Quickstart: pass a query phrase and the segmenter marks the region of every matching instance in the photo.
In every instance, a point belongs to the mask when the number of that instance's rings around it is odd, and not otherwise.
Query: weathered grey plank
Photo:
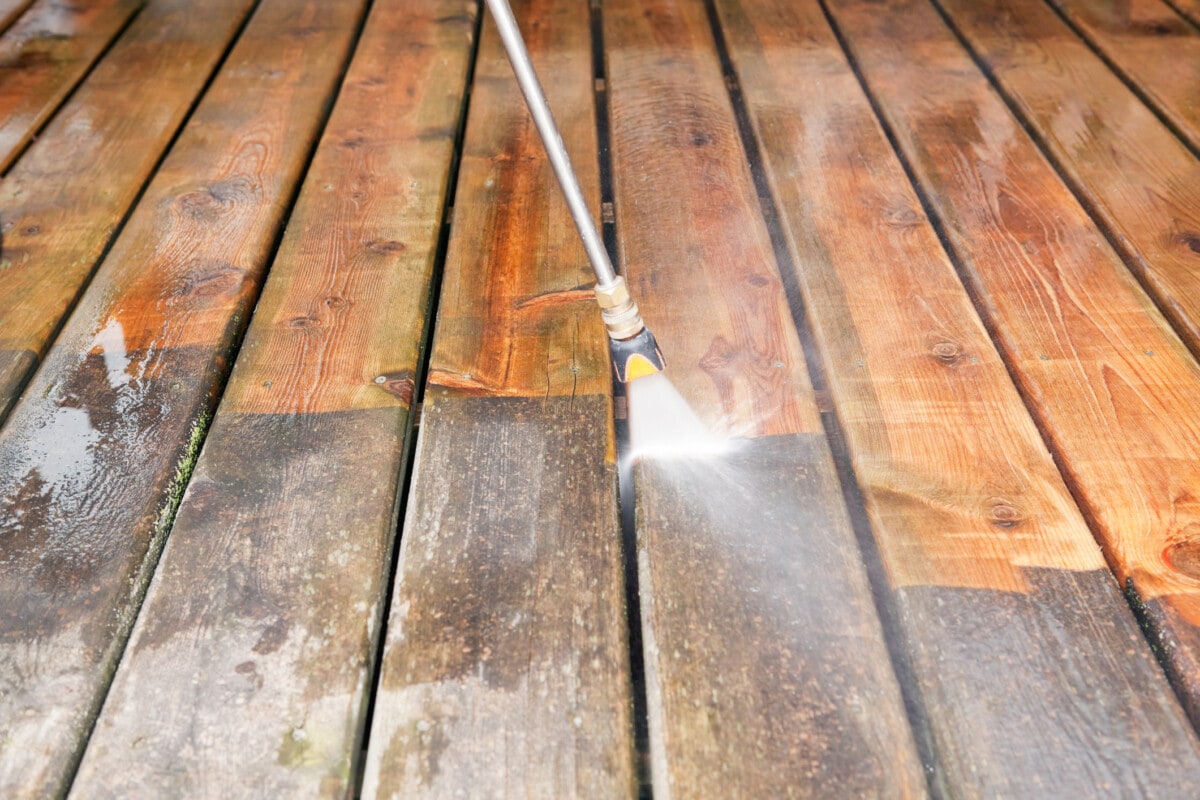
[[[164,164],[0,436],[0,627],[0,717],[8,722],[0,747],[0,793],[10,798],[54,795],[64,791],[129,631],[205,429],[214,394],[224,376],[226,359],[249,313],[286,210],[339,78],[363,6],[353,3],[326,4],[312,0],[266,0]]]
[[[402,0],[374,5],[305,183],[130,641],[92,735],[72,791],[80,797],[181,796],[348,796],[353,788],[382,617],[416,371],[475,24],[472,7],[458,0],[430,3]]]
[[[368,752],[364,797],[629,797],[634,791],[632,706],[606,340],[590,288],[590,269],[490,19],[481,39],[421,428]],[[529,0],[515,8],[586,192],[598,193],[588,5]]]

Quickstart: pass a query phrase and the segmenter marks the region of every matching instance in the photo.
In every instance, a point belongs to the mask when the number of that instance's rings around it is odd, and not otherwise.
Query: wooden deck
[[[669,361],[668,377],[725,446],[718,454],[630,458],[627,419],[649,411],[614,391],[589,269],[490,20],[469,0],[0,0],[0,796],[475,798],[1197,797],[1200,776],[1200,0],[550,0],[513,3],[573,158],[610,245]]]

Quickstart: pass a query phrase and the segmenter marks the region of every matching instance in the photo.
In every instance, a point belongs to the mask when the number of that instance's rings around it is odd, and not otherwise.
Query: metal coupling
[[[612,283],[605,285],[596,284],[595,292],[602,316],[610,338],[615,341],[627,340],[639,334],[645,327],[638,308],[629,293],[623,277],[617,276]]]

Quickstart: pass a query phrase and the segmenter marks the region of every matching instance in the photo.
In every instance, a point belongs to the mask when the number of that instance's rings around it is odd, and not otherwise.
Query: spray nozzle
[[[615,376],[619,383],[626,383],[639,377],[660,372],[664,369],[663,356],[653,335],[646,327],[622,277],[617,276],[612,283],[596,286],[595,292],[610,339],[610,346]]]

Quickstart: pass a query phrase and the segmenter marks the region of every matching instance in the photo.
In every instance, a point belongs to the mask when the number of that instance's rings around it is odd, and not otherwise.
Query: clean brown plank
[[[850,455],[878,546],[932,746],[940,791],[952,797],[1041,796],[1049,794],[1182,796],[1200,765],[1200,746],[1190,728],[986,332],[816,2],[717,0],[761,148]],[[895,71],[936,62],[940,48],[904,50],[904,32],[918,5],[839,2],[834,9],[850,40]],[[950,141],[974,142],[987,135],[969,126],[1015,124],[1003,112],[996,121],[960,101],[934,117]],[[927,76],[911,90],[930,107],[940,99],[938,80]],[[970,154],[947,159],[946,170],[962,169]],[[879,37],[862,34],[857,25],[877,24]],[[922,18],[911,29],[923,32],[930,24]]]
[[[210,0],[201,7],[191,0],[157,0],[145,9],[0,184],[0,377],[0,423],[6,417],[24,385],[45,354],[61,322],[77,298],[115,232],[228,45],[254,4],[253,0]],[[136,90],[131,90],[130,76],[136,76]]]
[[[1163,0],[1050,0],[1097,50],[1105,55],[1172,124],[1193,148],[1200,150],[1200,62],[1200,31]]]
[[[308,157],[348,52],[362,5],[301,0],[269,0],[263,4],[162,167],[0,436],[0,535],[5,543],[0,582],[0,716],[8,722],[0,751],[0,792],[8,797],[42,796],[63,791],[123,646],[195,456],[229,352],[248,315],[294,187]]]
[[[1200,162],[1042,0],[947,0],[942,3],[956,27],[994,77],[1064,175],[1075,185],[1099,222],[1111,231],[1110,239],[1130,267],[1137,273],[1195,355],[1200,352]]]
[[[1171,4],[1178,12],[1186,17],[1195,25],[1200,26],[1200,0],[1169,0]]]
[[[635,470],[640,582],[650,724],[651,773],[656,797],[924,796],[925,782],[810,386],[803,356],[741,144],[703,7],[692,2],[606,2],[604,12],[612,111],[615,202],[622,254],[633,289],[668,358],[668,375],[709,426],[729,437],[727,451],[706,458],[643,456]],[[631,387],[631,425],[655,409],[640,407],[637,387]]]
[[[489,16],[481,39],[423,414],[367,758],[363,797],[631,797],[634,791],[633,730],[611,404],[605,336],[590,289],[590,270]],[[586,191],[595,198],[598,182],[587,4],[529,0],[515,8]]]
[[[0,172],[6,171],[24,146],[84,75],[133,14],[144,4],[146,0],[98,0],[91,2],[64,2],[60,0],[38,0],[13,28],[0,37]]]
[[[842,0],[836,4],[851,45],[900,144],[931,199],[1015,373],[1099,535],[1118,578],[1142,602],[1151,603],[1156,637],[1169,644],[1161,650],[1194,720],[1200,720],[1200,652],[1195,649],[1200,621],[1200,572],[1195,561],[1200,511],[1189,495],[1200,483],[1200,426],[1194,416],[1200,393],[1200,368],[1081,207],[961,48],[952,46],[952,35],[928,5],[898,6],[887,14]],[[885,38],[894,47],[889,57],[876,45]]]
[[[356,771],[375,646],[378,640],[419,350],[475,22],[459,0],[427,3],[408,0],[374,6],[285,235],[125,653],[72,788],[79,797],[186,796],[349,796]]]

